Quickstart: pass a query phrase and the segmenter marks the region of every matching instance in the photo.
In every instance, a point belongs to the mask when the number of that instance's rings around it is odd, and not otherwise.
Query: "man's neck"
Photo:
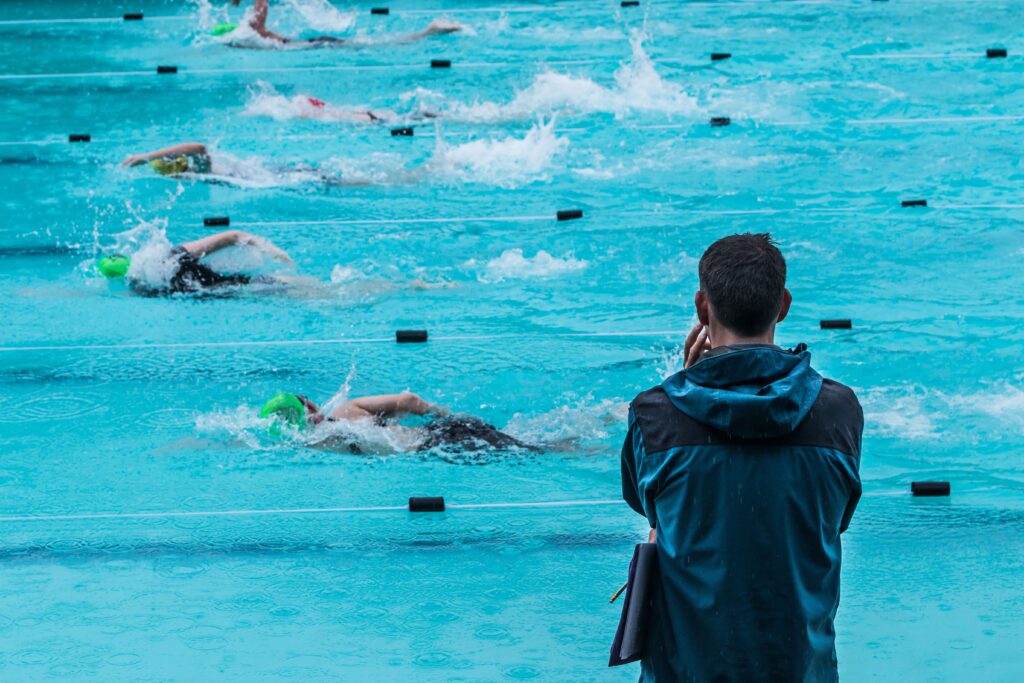
[[[710,338],[712,348],[737,344],[774,344],[774,326],[765,334],[760,336],[748,337],[739,336],[720,326],[716,326],[716,329],[712,330]]]

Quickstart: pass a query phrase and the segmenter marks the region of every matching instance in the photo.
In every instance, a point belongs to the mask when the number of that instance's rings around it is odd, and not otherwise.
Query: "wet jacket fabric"
[[[812,370],[808,351],[790,352],[772,345],[746,344],[713,349],[698,362],[635,398],[630,407],[628,433],[621,455],[623,498],[657,530],[660,576],[640,681],[714,683],[825,682],[838,680],[834,625],[840,595],[841,533],[847,529],[861,493],[859,466],[864,413],[851,389]]]

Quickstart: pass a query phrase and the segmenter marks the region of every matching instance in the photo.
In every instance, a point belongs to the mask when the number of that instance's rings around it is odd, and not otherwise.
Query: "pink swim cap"
[[[312,106],[319,108],[325,107],[326,103],[323,101],[313,97],[308,97],[307,99]]]

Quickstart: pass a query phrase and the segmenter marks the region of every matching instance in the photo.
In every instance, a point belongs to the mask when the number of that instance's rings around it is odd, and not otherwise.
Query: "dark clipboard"
[[[626,592],[618,625],[611,648],[609,667],[623,665],[640,660],[644,655],[647,632],[653,609],[653,599],[658,576],[657,543],[641,543],[636,545],[629,568]]]

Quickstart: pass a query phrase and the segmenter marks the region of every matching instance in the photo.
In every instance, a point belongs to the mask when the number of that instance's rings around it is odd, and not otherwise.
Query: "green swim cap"
[[[179,156],[171,159],[154,159],[150,161],[150,165],[159,175],[176,175],[188,171],[189,167],[189,162],[187,157],[183,156]]]
[[[273,423],[269,426],[269,431],[275,435],[280,435],[282,420],[286,425],[301,428],[306,425],[305,417],[306,413],[305,406],[295,394],[286,392],[280,392],[264,404],[258,416],[263,419],[269,418],[273,419]]]
[[[114,254],[100,259],[97,264],[97,269],[104,277],[111,278],[124,277],[129,269],[130,263],[129,257],[119,254]]]
[[[217,37],[222,36],[233,31],[237,28],[237,24],[229,22],[225,22],[216,25],[210,30],[210,34]]]

